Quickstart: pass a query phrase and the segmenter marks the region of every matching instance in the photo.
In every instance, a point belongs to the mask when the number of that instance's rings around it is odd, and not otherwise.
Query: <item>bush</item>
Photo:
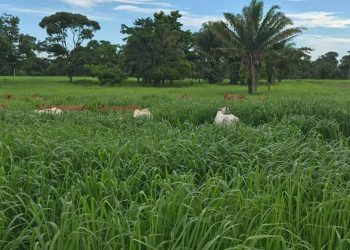
[[[153,83],[157,85],[162,83],[171,82],[177,80],[184,79],[185,77],[190,75],[190,73],[191,65],[187,62],[183,60],[176,60],[178,61],[164,63],[154,68],[149,70],[145,74],[145,79],[148,79],[144,82],[149,84]]]
[[[209,82],[211,84],[215,83],[219,83],[223,81],[225,73],[223,68],[222,65],[218,65],[212,64],[211,65],[207,65],[203,66],[202,70],[203,78]]]
[[[119,66],[108,67],[107,65],[87,65],[86,68],[90,71],[91,75],[92,76],[97,77],[101,85],[106,85],[110,86],[116,83],[120,83],[127,78],[123,71],[121,70]]]

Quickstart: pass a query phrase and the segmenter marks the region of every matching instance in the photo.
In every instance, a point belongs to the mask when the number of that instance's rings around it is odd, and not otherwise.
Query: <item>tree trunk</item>
[[[67,70],[68,68],[67,74],[69,78],[69,82],[72,83],[74,72],[72,64],[72,54],[68,54],[66,55],[67,57]]]
[[[251,87],[249,89],[249,94],[256,94],[257,92],[257,80],[258,82],[257,75],[257,67],[254,65],[252,65],[251,70]]]
[[[140,83],[140,77],[137,77],[137,83]]]
[[[250,80],[248,83],[248,92],[249,94],[253,94],[252,82]]]
[[[248,75],[247,75],[245,80],[248,87],[248,93],[251,94],[252,94],[252,82],[251,75],[250,71]]]
[[[235,85],[235,81],[234,77],[230,76],[230,83],[229,84],[231,85]]]
[[[273,79],[272,78],[272,74],[271,70],[268,70],[267,75],[267,79],[268,91],[270,91],[270,89]]]

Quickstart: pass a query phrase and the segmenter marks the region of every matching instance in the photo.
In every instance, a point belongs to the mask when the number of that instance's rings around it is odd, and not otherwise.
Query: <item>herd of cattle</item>
[[[214,120],[214,124],[220,126],[230,126],[235,124],[239,122],[239,118],[232,114],[231,113],[229,108],[225,107],[224,107],[220,109],[219,109]],[[58,115],[63,114],[63,110],[57,107],[52,107],[48,108],[35,110],[35,113],[42,114]],[[133,117],[136,118],[142,118],[151,119],[153,116],[149,109],[135,109],[133,112]]]

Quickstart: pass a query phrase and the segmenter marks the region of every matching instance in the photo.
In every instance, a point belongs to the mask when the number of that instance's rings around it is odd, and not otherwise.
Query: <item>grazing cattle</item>
[[[240,120],[240,119],[232,114],[231,113],[229,109],[230,108],[225,107],[220,109],[219,110],[216,115],[214,122],[215,125],[222,126],[230,126],[235,124],[239,122]]]
[[[7,109],[9,107],[5,104],[0,104],[0,111],[3,111]]]
[[[245,96],[238,95],[232,94],[225,94],[224,97],[226,100],[244,100],[245,98]]]
[[[5,99],[10,100],[15,99],[15,96],[12,94],[5,94],[4,97]]]
[[[148,118],[148,119],[152,118],[152,115],[149,109],[144,109],[142,110],[136,109],[133,114],[134,118]]]
[[[48,110],[54,108],[61,110],[62,112],[65,111],[69,111],[84,112],[88,111],[87,105],[37,105],[39,108],[39,110]]]
[[[69,111],[84,112],[88,111],[87,105],[63,105],[61,106],[56,106],[56,108],[61,109],[63,111]]]
[[[178,95],[177,98],[180,99],[190,99],[191,97],[191,96],[185,93],[185,94]]]
[[[32,94],[32,98],[36,100],[40,100],[41,98],[41,96],[37,94],[34,94],[33,96]]]
[[[120,106],[109,106],[104,104],[104,105],[99,106],[98,108],[100,112],[126,112],[133,111],[139,108],[139,106],[132,104],[134,105]]]
[[[60,109],[55,107],[51,107],[53,108],[43,109],[35,110],[35,113],[41,114],[45,114],[58,115],[62,114],[64,112]]]

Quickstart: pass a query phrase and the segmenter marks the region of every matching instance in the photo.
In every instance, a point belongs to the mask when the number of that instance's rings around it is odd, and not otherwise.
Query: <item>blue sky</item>
[[[115,43],[122,43],[122,38],[120,31],[121,24],[129,25],[137,18],[150,16],[156,11],[163,10],[167,11],[174,10],[180,10],[183,15],[184,28],[195,31],[199,29],[202,23],[208,21],[222,19],[222,12],[231,12],[235,13],[240,12],[243,6],[248,4],[251,0],[0,0],[0,13],[7,13],[21,17],[21,26],[22,32],[36,36],[42,41],[45,37],[45,33],[38,25],[42,17],[58,11],[66,11],[82,13],[99,22],[102,27],[101,31],[97,32],[95,38],[99,40],[109,40]],[[332,50],[338,52],[341,56],[350,51],[350,7],[349,0],[265,0],[265,9],[274,4],[280,5],[283,11],[293,18],[295,25],[309,28],[306,32],[295,40],[296,46],[307,46],[314,49],[313,58]]]

